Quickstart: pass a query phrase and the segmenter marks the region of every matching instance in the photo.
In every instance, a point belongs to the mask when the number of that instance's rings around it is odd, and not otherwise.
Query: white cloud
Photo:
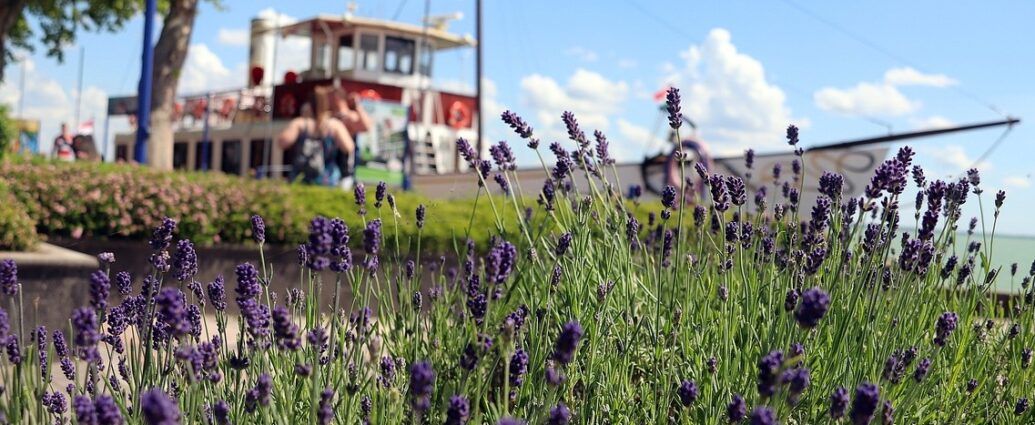
[[[187,95],[243,87],[247,77],[243,63],[236,67],[233,72],[224,65],[221,59],[204,44],[198,43],[190,46],[180,77],[177,93]]]
[[[280,12],[277,12],[273,7],[268,7],[259,11],[256,16],[260,18],[269,19],[273,20],[275,24],[284,25],[293,24],[299,20],[296,18]]]
[[[74,125],[77,95],[77,90],[67,90],[47,73],[36,69],[35,62],[26,58],[25,66],[26,76],[24,90],[24,109],[20,114],[19,118],[39,120],[41,125],[39,139],[41,152],[49,153],[54,138],[60,133],[60,123],[67,123],[70,127]],[[97,135],[103,133],[103,122],[106,114],[107,92],[95,86],[86,86],[80,101],[80,122],[94,119],[95,135],[101,148],[103,144]],[[7,68],[8,79],[0,85],[0,103],[9,104],[14,114],[19,114],[18,106],[23,94],[19,85],[20,77],[18,73],[22,72],[21,63],[14,63]]]
[[[633,59],[624,58],[619,60],[615,63],[619,68],[626,69],[632,69],[637,67],[638,65],[637,61]]]
[[[234,47],[248,47],[250,40],[250,34],[248,30],[244,29],[234,29],[222,28],[218,30],[217,38],[219,43],[223,45]]]
[[[594,51],[579,46],[570,47],[566,52],[567,55],[575,57],[582,61],[589,62],[594,62],[599,59],[599,55]]]
[[[914,127],[918,130],[927,130],[947,128],[955,125],[954,122],[944,117],[935,115],[922,119],[916,119],[910,120]]]
[[[900,116],[909,114],[921,108],[921,102],[910,100],[893,85],[885,83],[876,83],[862,82],[851,88],[843,89],[829,87],[823,88],[814,93],[814,100],[819,109],[850,115],[859,115],[870,116],[874,115],[887,116]]]
[[[891,68],[885,73],[884,80],[886,83],[899,86],[912,85],[917,85],[937,87],[947,87],[957,84],[957,81],[943,74],[925,74],[911,67]]]
[[[629,90],[628,84],[624,82],[614,82],[597,73],[583,69],[577,69],[563,86],[553,79],[539,74],[534,74],[524,77],[520,82],[523,103],[532,108],[535,118],[532,124],[539,136],[546,140],[563,140],[567,138],[560,116],[563,111],[570,111],[574,113],[584,132],[589,134],[598,129],[607,133],[612,115],[620,112],[622,103],[626,100]]]
[[[482,102],[482,108],[484,111],[486,119],[482,122],[490,122],[501,123],[498,118],[507,108],[504,104],[500,103],[497,99],[498,90],[494,81],[487,78],[483,77],[482,82],[483,95]]]
[[[618,137],[613,138],[610,148],[616,152],[611,154],[617,158],[634,159],[641,157],[644,152],[651,148],[657,147],[661,140],[657,135],[653,134],[646,128],[634,124],[620,117],[616,122],[618,133]],[[633,150],[628,148],[635,147],[639,149]]]
[[[1027,188],[1031,186],[1031,181],[1030,176],[1008,176],[1003,179],[1003,185],[1009,188],[1022,189]]]
[[[945,174],[952,175],[960,175],[966,170],[972,168],[977,168],[983,172],[986,172],[992,169],[991,164],[985,161],[975,164],[976,158],[971,158],[963,147],[959,145],[947,145],[943,146],[926,146],[920,149],[921,153],[931,156],[944,168]]]
[[[698,124],[703,138],[717,148],[719,154],[741,154],[745,148],[766,149],[783,147],[782,137],[788,124],[794,123],[800,127],[806,127],[809,120],[793,117],[782,89],[767,80],[764,68],[758,60],[738,50],[732,42],[730,32],[718,27],[712,30],[701,44],[692,46],[681,54],[683,65],[662,64],[662,72],[666,74],[661,85],[673,85],[682,89],[683,113]]]
[[[433,81],[434,89],[458,94],[471,95],[476,95],[476,88],[466,81],[456,80]],[[484,82],[489,80],[483,80],[483,89],[485,84]]]

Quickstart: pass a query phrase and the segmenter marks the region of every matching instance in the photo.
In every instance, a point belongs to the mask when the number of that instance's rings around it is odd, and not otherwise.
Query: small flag
[[[76,134],[81,135],[92,135],[94,128],[94,119],[89,119],[79,124]]]

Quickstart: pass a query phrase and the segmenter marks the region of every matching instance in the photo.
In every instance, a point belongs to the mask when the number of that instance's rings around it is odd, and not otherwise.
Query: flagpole
[[[147,143],[150,136],[150,117],[154,47],[152,41],[153,37],[154,19],[156,12],[156,0],[146,0],[142,56],[141,73],[138,89],[137,98],[138,102],[137,109],[138,124],[134,148],[134,159],[139,163],[143,164],[147,163]]]
[[[84,46],[80,46],[79,64],[78,71],[78,87],[76,97],[75,119],[74,126],[77,132],[80,122],[81,105],[83,94],[82,92],[83,88],[83,78],[85,55],[85,50]]]

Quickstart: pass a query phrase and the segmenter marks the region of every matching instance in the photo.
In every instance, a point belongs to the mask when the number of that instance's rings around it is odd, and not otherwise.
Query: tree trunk
[[[198,11],[198,0],[172,0],[169,11],[164,20],[162,29],[154,51],[153,83],[151,109],[151,134],[148,146],[148,162],[154,168],[162,170],[171,170],[173,165],[173,119],[177,85],[181,70],[185,61],[196,15]]]
[[[8,46],[8,34],[14,28],[25,9],[27,5],[27,0],[0,0],[0,82],[4,81],[5,73],[4,73],[7,63],[7,53],[11,46]]]

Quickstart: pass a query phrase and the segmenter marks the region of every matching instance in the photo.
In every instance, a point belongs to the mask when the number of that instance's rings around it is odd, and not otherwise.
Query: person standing
[[[330,97],[333,110],[332,115],[344,125],[354,142],[354,155],[342,155],[337,158],[342,175],[339,186],[345,190],[350,189],[354,183],[355,167],[360,164],[359,158],[360,152],[356,143],[356,136],[360,133],[369,131],[372,127],[372,121],[360,102],[360,96],[355,92],[348,93],[342,88],[323,91],[327,89],[318,89],[318,92],[324,92]]]
[[[293,119],[278,136],[277,142],[285,152],[295,146],[292,176],[292,180],[300,177],[303,183],[331,186],[338,186],[344,172],[339,165],[341,156],[352,156],[355,148],[354,142],[344,124],[331,116],[330,97],[318,90],[304,103],[299,117]]]
[[[75,162],[75,152],[73,142],[73,138],[69,131],[66,123],[61,123],[61,134],[57,137],[54,140],[52,148],[51,157],[62,161],[71,162]]]

